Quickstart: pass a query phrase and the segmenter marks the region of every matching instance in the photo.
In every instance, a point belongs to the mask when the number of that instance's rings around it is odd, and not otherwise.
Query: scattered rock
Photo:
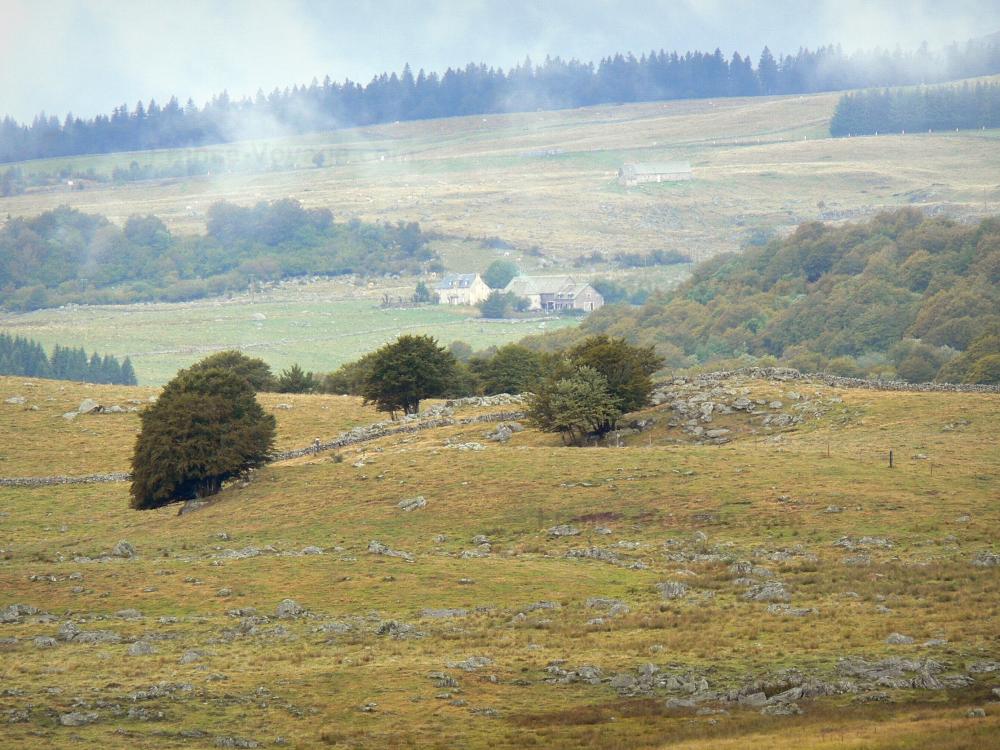
[[[427,503],[426,499],[422,496],[418,496],[403,500],[398,503],[398,507],[405,512],[409,512],[426,507]]]
[[[43,649],[53,648],[58,645],[58,643],[55,638],[44,636],[39,636],[34,638],[33,642],[36,648]]]
[[[370,554],[381,555],[400,558],[408,562],[414,562],[414,557],[411,553],[391,549],[386,545],[376,540],[370,541],[367,552]]]
[[[1000,554],[984,550],[979,552],[972,561],[972,565],[980,567],[995,567],[1000,566]]]
[[[677,599],[685,597],[689,591],[689,586],[683,582],[669,581],[656,583],[656,588],[664,599]]]
[[[492,660],[487,657],[481,656],[471,656],[461,662],[447,663],[448,668],[460,669],[467,672],[476,671],[493,664]]]
[[[761,709],[760,713],[764,715],[777,716],[786,716],[802,714],[802,709],[795,703],[788,703],[786,704],[770,704],[765,706]]]
[[[155,648],[150,643],[143,641],[137,641],[129,646],[127,653],[131,656],[136,656],[151,655],[156,653]]]
[[[26,404],[27,400],[24,396],[16,395],[5,399],[5,403],[15,405],[21,405]]]
[[[311,545],[303,548],[300,553],[302,555],[320,555],[324,554],[324,550],[317,546]]]
[[[394,620],[388,620],[380,623],[376,629],[376,634],[380,636],[388,636],[397,640],[402,640],[410,638],[422,638],[425,634],[419,631],[412,625]]]
[[[447,448],[461,451],[481,451],[485,450],[485,446],[477,442],[469,442],[467,443],[449,444]]]
[[[286,598],[280,602],[275,611],[275,615],[280,619],[294,619],[303,616],[307,611],[294,600]]]
[[[434,609],[436,608],[426,608],[421,611],[421,618],[439,619],[468,616],[469,612],[467,609],[456,608],[452,609],[448,608]]]
[[[790,596],[786,590],[783,583],[775,580],[771,580],[759,585],[753,586],[744,594],[744,598],[755,601],[780,602],[786,602],[790,601]]]
[[[95,413],[101,410],[100,404],[93,399],[87,398],[82,401],[77,409],[78,413],[83,414]]]
[[[91,712],[71,712],[58,716],[61,726],[74,727],[84,726],[96,722],[99,717],[97,713]]]
[[[547,530],[548,535],[557,537],[575,536],[581,534],[580,530],[570,525],[564,524],[552,527]]]
[[[137,552],[135,546],[126,540],[120,540],[115,546],[112,551],[113,556],[124,558],[131,558],[135,557]]]
[[[231,748],[250,749],[260,747],[260,744],[255,740],[232,736],[220,736],[215,739],[214,746],[220,748]]]
[[[887,637],[885,642],[890,645],[909,645],[914,643],[914,639],[911,637],[897,632],[893,632]]]

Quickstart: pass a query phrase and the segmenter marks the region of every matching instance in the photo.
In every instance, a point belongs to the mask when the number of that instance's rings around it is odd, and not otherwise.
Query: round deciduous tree
[[[157,402],[140,415],[142,430],[137,439],[132,462],[131,508],[151,509],[173,502],[212,495],[220,490],[223,482],[263,463],[272,450],[275,434],[275,419],[261,408],[247,379],[231,371],[215,368],[202,370],[183,370],[166,386]]]
[[[418,412],[420,400],[444,395],[456,384],[456,359],[451,353],[439,345],[434,338],[424,335],[405,335],[374,352],[361,389],[366,404],[373,403],[381,411],[387,411],[394,416],[395,410],[402,410],[406,415]]]

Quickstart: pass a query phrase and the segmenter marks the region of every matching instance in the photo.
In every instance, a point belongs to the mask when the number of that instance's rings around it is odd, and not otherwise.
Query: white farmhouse
[[[472,274],[447,274],[436,285],[434,290],[437,295],[439,304],[474,306],[485,300],[492,290],[482,279],[478,273]]]

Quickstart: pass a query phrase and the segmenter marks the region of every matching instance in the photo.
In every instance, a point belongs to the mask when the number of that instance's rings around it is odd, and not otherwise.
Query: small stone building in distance
[[[604,305],[604,297],[588,283],[575,281],[571,276],[517,276],[509,282],[504,291],[528,300],[530,310],[538,310],[552,312],[569,309],[576,309],[589,312],[598,309]]]
[[[628,187],[644,183],[655,182],[690,181],[692,177],[690,162],[665,162],[663,163],[645,163],[625,164],[619,169],[618,180],[620,185]]]
[[[434,290],[437,295],[439,304],[474,306],[485,300],[492,290],[482,279],[478,273],[472,274],[446,274],[435,286]]]

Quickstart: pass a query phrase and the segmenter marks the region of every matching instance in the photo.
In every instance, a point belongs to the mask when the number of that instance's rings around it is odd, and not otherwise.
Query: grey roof
[[[657,163],[646,163],[624,164],[623,170],[639,175],[688,173],[692,170],[689,162],[659,162]]]
[[[563,276],[518,276],[512,279],[505,288],[504,292],[511,292],[518,296],[525,296],[543,294],[556,294],[566,287],[575,283],[571,276],[561,275]]]
[[[446,274],[435,287],[436,290],[463,289],[470,288],[478,276],[475,272],[471,274]]]

